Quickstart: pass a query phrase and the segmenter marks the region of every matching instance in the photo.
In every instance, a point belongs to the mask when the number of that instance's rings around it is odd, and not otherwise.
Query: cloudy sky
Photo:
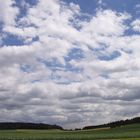
[[[0,122],[11,121],[38,122],[61,125],[66,128],[82,127],[86,125],[95,125],[117,120],[140,116],[140,28],[140,0],[0,0],[0,88]]]

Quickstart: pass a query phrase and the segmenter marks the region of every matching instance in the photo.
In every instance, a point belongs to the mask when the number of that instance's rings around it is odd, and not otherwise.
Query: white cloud
[[[131,23],[133,24],[131,24],[134,31],[136,31],[140,32],[140,20],[138,19],[136,19],[136,20]]]
[[[121,35],[123,34],[125,29],[126,29],[126,27],[123,23],[124,20],[130,17],[126,14],[119,14],[114,12],[110,10],[105,10],[107,11],[99,11],[96,16],[97,17],[93,17],[90,22],[84,24],[83,30],[86,32],[88,32],[92,34],[93,35],[99,34],[102,35],[111,35],[109,36],[116,35]]]
[[[33,27],[22,28],[18,28],[11,26],[7,26],[2,30],[4,31],[14,35],[16,35],[20,37],[26,38],[27,40],[28,37],[32,37],[32,38],[36,36],[38,34],[36,32],[38,31]]]
[[[19,10],[16,6],[12,6],[16,3],[15,2],[14,0],[5,0],[7,1],[0,0],[0,10],[1,8],[0,17],[0,21],[4,23],[6,25],[12,25],[16,24],[15,21],[17,17],[18,13],[19,15]]]

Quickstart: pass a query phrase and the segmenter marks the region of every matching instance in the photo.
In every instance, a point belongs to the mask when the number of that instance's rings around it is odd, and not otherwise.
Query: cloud
[[[5,2],[1,2],[4,8],[0,16],[3,23],[1,40],[0,55],[0,121],[17,121],[40,122],[56,124],[59,124],[67,128],[81,127],[85,125],[95,124],[99,124],[107,122],[140,115],[139,112],[139,101],[140,67],[140,59],[139,54],[140,50],[139,43],[140,38],[139,34],[127,35],[126,31],[131,28],[126,22],[131,19],[132,15],[128,13],[121,13],[111,10],[98,9],[95,14],[85,17],[88,14],[83,13],[79,5],[72,3],[68,4],[65,2],[57,0],[39,0],[36,4],[32,5],[25,3],[27,10],[22,16],[17,16],[22,11],[15,5],[16,1],[9,0]],[[22,41],[22,45],[6,45],[5,38],[10,38],[10,34]],[[131,23],[133,30],[138,31],[138,19]],[[11,12],[7,15],[6,6]],[[6,16],[10,17],[7,21]]]
[[[138,19],[136,19],[136,20],[131,23],[133,24],[131,24],[134,31],[140,32],[140,20]]]
[[[126,28],[126,27],[123,23],[125,19],[129,18],[129,16],[124,14],[121,14],[123,15],[114,12],[110,10],[105,10],[107,11],[102,11],[97,13],[96,17],[94,17],[91,19],[92,20],[83,26],[86,26],[82,29],[86,32],[89,32],[94,35],[94,34],[107,35],[119,35],[123,34],[123,33]],[[110,27],[108,28],[105,27]]]
[[[4,1],[0,0],[0,6],[1,4],[0,8],[1,10],[0,17],[0,21],[7,25],[12,25],[16,24],[15,21],[17,17],[18,13],[19,15],[19,10],[15,5],[14,7],[15,1],[14,0],[10,0]]]
[[[101,5],[103,3],[102,0],[98,0],[98,4]]]

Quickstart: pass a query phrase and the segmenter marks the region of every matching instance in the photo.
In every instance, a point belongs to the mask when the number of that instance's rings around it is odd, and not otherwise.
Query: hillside
[[[55,125],[46,124],[40,123],[39,124],[35,123],[30,123],[16,122],[1,122],[0,125],[0,130],[16,129],[58,129],[62,130],[63,128],[61,126]]]
[[[101,128],[110,127],[111,128],[118,127],[126,125],[140,123],[140,117],[136,117],[136,118],[124,120],[117,121],[105,124],[101,125],[91,126],[86,126],[82,129],[84,130],[85,129],[92,129]]]
[[[43,129],[41,130],[45,129],[43,130],[56,129],[63,130],[63,128],[62,127],[58,125],[54,125],[39,123],[28,123],[24,122],[26,123],[22,122],[0,122],[0,130],[8,130],[23,129],[33,129],[37,130],[41,129],[39,130]],[[105,128],[111,128],[123,126],[131,124],[140,124],[140,117],[136,117],[136,118],[124,120],[117,121],[105,124],[92,126],[87,126],[83,127],[83,130],[90,129]]]

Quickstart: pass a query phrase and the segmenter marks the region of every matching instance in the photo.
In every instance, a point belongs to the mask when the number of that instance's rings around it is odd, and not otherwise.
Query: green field
[[[0,140],[140,140],[140,124],[132,124],[134,125],[129,125],[121,127],[109,129],[88,130],[70,131],[52,130],[8,130],[10,131],[6,130],[0,131]]]

